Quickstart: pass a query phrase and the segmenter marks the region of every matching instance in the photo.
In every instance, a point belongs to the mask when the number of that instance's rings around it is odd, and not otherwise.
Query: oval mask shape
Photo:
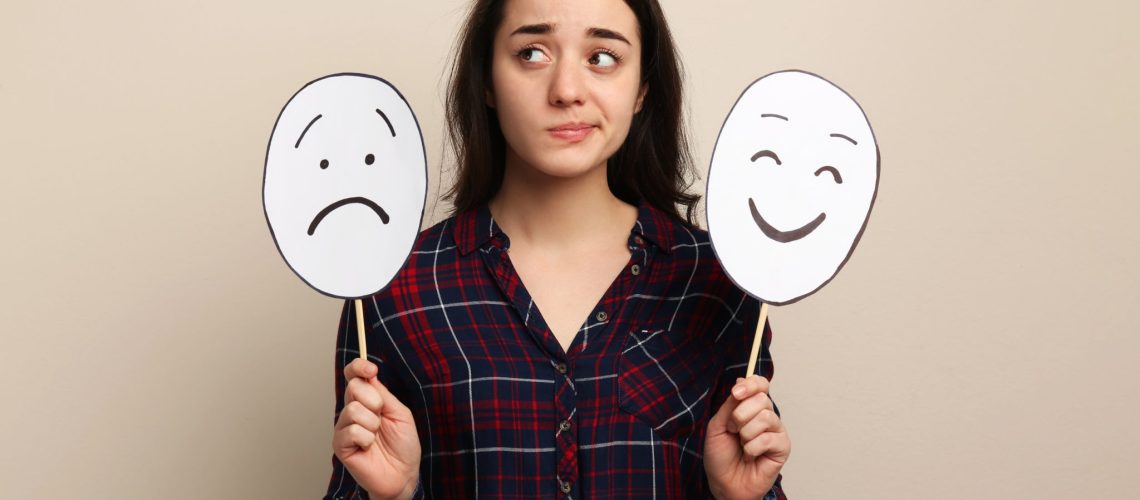
[[[375,76],[359,74],[335,74],[308,83],[289,100],[276,121],[266,155],[263,190],[263,201],[266,218],[277,247],[290,268],[305,282],[322,293],[339,298],[360,298],[382,290],[404,265],[421,226],[427,193],[427,166],[423,139],[416,117],[405,99],[389,82]]]
[[[738,99],[722,126],[712,157],[706,196],[708,224],[713,248],[730,278],[741,288],[765,302],[775,305],[790,304],[816,291],[833,278],[850,257],[865,228],[876,195],[879,175],[879,152],[870,124],[858,103],[842,89],[815,74],[792,70],[770,74],[753,82]]]

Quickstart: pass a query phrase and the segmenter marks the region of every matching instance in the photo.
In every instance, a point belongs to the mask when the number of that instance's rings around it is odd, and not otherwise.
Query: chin
[[[535,170],[547,176],[566,179],[578,177],[591,173],[600,168],[606,169],[606,157],[597,153],[584,151],[576,148],[570,148],[558,151],[542,150],[535,151],[531,154],[520,158],[524,164],[529,165],[531,169]]]

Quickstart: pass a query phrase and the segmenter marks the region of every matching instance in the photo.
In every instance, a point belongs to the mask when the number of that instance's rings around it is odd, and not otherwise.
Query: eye
[[[772,151],[768,150],[763,150],[756,153],[751,157],[751,161],[754,162],[760,158],[765,157],[770,158],[775,161],[777,165],[782,165],[782,163],[778,156]]]
[[[542,52],[541,50],[536,47],[525,47],[517,53],[517,56],[525,62],[534,63],[544,62],[548,60]]]
[[[327,169],[329,166],[329,161],[326,159],[322,159],[320,163],[320,168],[323,169]]]
[[[824,166],[815,171],[815,176],[819,177],[818,176],[822,173],[826,171],[831,173],[835,182],[838,184],[842,184],[843,182],[842,178],[838,170],[831,166]]]
[[[373,154],[367,154],[364,161],[366,165],[371,165],[373,164],[375,159]]]
[[[605,50],[594,53],[589,59],[587,63],[603,68],[611,68],[617,65],[621,58],[615,53]]]

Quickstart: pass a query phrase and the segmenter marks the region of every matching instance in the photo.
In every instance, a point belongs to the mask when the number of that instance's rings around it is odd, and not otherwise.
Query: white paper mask
[[[421,226],[427,191],[427,168],[423,139],[415,115],[400,93],[384,79],[362,74],[335,74],[308,83],[289,100],[277,119],[267,151],[263,191],[264,211],[279,251],[293,271],[316,290],[335,297],[352,298],[368,296],[384,288],[404,264]]]
[[[743,92],[724,122],[712,157],[707,190],[707,212],[709,229],[714,251],[734,283],[763,301],[775,305],[789,304],[809,295],[831,280],[848,259],[865,227],[877,190],[879,167],[878,148],[869,123],[860,106],[840,88],[816,75],[799,71],[782,71],[757,79]]]

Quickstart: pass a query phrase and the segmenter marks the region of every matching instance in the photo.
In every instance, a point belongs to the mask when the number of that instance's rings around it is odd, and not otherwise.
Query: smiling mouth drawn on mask
[[[752,217],[756,224],[766,237],[781,243],[786,243],[798,240],[806,236],[816,229],[826,219],[826,214],[821,212],[814,220],[799,228],[788,231],[780,231],[765,221],[758,211],[752,198],[748,199]]]
[[[376,203],[364,197],[352,197],[340,200],[326,207],[317,214],[311,223],[308,229],[308,234],[313,235],[318,224],[330,213],[336,209],[349,204],[357,203],[362,204],[372,209],[379,217],[384,225],[389,223],[389,215]]]

